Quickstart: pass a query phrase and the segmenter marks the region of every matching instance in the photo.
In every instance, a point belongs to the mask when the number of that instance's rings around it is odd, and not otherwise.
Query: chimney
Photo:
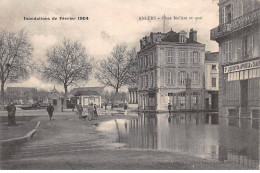
[[[197,43],[197,31],[195,30],[192,29],[194,28],[190,29],[189,36],[190,40],[192,41],[196,41]]]

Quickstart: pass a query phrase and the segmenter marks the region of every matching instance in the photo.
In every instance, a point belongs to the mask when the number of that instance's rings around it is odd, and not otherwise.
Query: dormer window
[[[186,37],[183,35],[180,36],[180,41],[181,43],[185,43],[186,41]]]

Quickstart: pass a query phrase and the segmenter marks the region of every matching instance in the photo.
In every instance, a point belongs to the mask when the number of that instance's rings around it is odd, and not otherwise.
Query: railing
[[[210,35],[211,40],[214,40],[223,36],[231,32],[233,32],[240,29],[244,28],[248,26],[259,22],[260,20],[260,8],[257,8],[257,9],[244,15],[232,20],[230,23],[223,24],[218,26],[218,27],[212,29],[211,28]]]

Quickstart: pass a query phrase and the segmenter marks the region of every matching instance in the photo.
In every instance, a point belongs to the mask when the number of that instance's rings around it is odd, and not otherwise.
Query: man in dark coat
[[[51,122],[52,115],[53,117],[54,108],[50,103],[47,107],[47,111],[49,115],[50,120]]]
[[[15,116],[16,112],[16,108],[14,103],[12,102],[10,102],[6,108],[8,112],[8,124],[9,126],[14,125],[16,125]]]
[[[79,119],[82,119],[83,108],[81,104],[79,104],[78,103],[77,108]]]
[[[172,107],[170,103],[168,103],[168,109],[170,115],[171,109]]]

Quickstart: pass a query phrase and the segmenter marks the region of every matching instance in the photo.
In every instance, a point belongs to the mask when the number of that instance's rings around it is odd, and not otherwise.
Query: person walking
[[[50,103],[47,107],[47,111],[51,122],[51,120],[53,115],[54,109],[54,108]]]
[[[82,119],[83,108],[81,104],[79,104],[78,103],[77,108],[79,119]]]

